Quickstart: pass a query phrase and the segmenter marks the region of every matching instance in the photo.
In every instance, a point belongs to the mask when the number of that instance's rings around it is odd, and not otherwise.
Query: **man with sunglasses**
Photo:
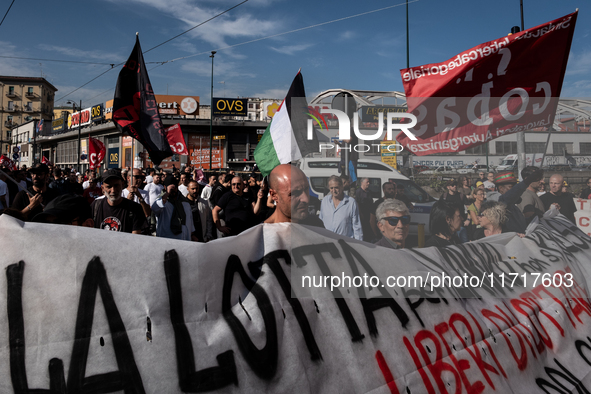
[[[387,199],[377,207],[376,214],[378,222],[378,227],[383,237],[374,244],[393,249],[400,249],[404,248],[406,239],[409,232],[409,227],[411,219],[408,208],[403,202],[393,199]]]
[[[140,188],[145,178],[144,174],[140,169],[134,168],[133,171],[133,182],[130,176],[127,177],[128,183],[129,186],[122,191],[122,197],[140,204],[144,213],[146,217],[151,217],[151,208],[152,202],[148,191],[143,190]]]
[[[479,177],[474,180],[473,184],[473,188],[477,188],[477,182],[483,182],[483,183],[487,180],[486,175],[487,174],[483,171],[479,171],[478,175]]]
[[[256,225],[256,216],[259,212],[261,208],[263,196],[263,191],[259,190],[256,201],[255,202],[249,193],[243,193],[244,183],[241,177],[236,176],[231,179],[231,186],[232,192],[224,194],[219,200],[212,212],[214,223],[218,230],[226,236],[230,236],[237,235],[246,230]],[[225,227],[220,223],[220,211],[224,210],[225,216]]]

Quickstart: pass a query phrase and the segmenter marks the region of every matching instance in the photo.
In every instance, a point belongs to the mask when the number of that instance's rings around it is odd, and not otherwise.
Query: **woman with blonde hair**
[[[502,225],[507,220],[506,209],[506,204],[495,201],[487,201],[482,204],[478,217],[481,228],[476,231],[474,235],[474,239],[479,239],[493,235],[500,234],[502,233]]]

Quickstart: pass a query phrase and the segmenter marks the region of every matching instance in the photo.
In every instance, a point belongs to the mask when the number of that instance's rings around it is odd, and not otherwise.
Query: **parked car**
[[[433,175],[454,174],[458,173],[456,169],[449,166],[440,166],[433,170],[432,169],[424,171],[420,174]]]
[[[487,165],[485,164],[479,164],[473,165],[475,164],[471,164],[457,170],[458,174],[468,174],[477,173],[480,171],[489,171]]]
[[[430,167],[423,165],[415,165],[413,168],[413,169],[416,174],[421,173],[425,171],[430,169]]]

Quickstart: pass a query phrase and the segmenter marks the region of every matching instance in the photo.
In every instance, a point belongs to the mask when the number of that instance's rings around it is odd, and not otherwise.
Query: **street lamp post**
[[[213,136],[213,86],[214,56],[216,53],[216,51],[211,51],[212,64],[211,81],[211,93],[210,116],[210,141],[209,146],[210,144],[209,153],[209,166],[210,172],[212,169],[212,158]]]
[[[77,171],[81,172],[80,171],[81,148],[81,120],[82,112],[81,99],[79,105],[78,134],[77,156]],[[75,113],[76,109],[76,104],[74,101],[68,100],[70,101],[66,102],[73,105],[73,110]]]

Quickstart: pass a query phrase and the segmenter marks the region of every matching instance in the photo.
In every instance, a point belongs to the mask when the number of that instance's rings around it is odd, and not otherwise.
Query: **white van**
[[[429,215],[431,211],[431,207],[436,200],[432,197],[414,182],[393,168],[384,163],[374,160],[360,159],[357,164],[357,178],[369,178],[370,183],[369,190],[374,201],[382,196],[382,186],[384,182],[393,181],[398,187],[402,186],[404,189],[404,193],[411,201],[414,207],[411,211],[411,223],[423,223],[425,226],[425,234],[429,235]],[[339,175],[338,170],[340,160],[336,158],[305,158],[300,160],[298,166],[306,175],[310,181],[311,193],[321,199],[329,193],[328,184],[328,178],[333,175]],[[410,233],[417,234],[417,224],[411,224]]]

